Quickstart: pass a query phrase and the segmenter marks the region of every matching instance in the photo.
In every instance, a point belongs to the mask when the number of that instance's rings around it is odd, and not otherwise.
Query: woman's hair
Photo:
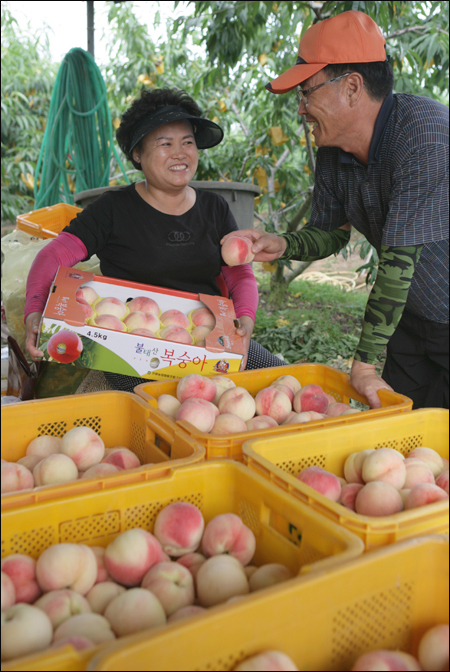
[[[135,168],[141,170],[141,164],[136,162],[131,155],[135,148],[140,152],[144,141],[144,137],[130,153],[129,149],[133,133],[136,123],[148,115],[167,105],[176,105],[180,107],[190,115],[199,117],[203,114],[200,109],[193,99],[185,92],[179,89],[174,89],[165,88],[161,89],[147,90],[142,91],[140,98],[134,101],[130,107],[126,110],[122,116],[121,123],[116,133],[117,142],[125,155]]]
[[[379,101],[383,101],[388,94],[392,92],[394,85],[394,75],[392,67],[388,61],[382,62],[361,63],[351,64],[332,64],[323,69],[324,73],[330,77],[335,77],[348,72],[356,72],[362,75],[367,93],[374,100]]]

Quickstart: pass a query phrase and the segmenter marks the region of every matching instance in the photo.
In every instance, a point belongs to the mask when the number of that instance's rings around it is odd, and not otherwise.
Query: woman
[[[218,125],[200,116],[201,112],[194,100],[181,90],[159,89],[143,92],[124,114],[117,135],[118,144],[133,166],[144,173],[145,180],[116,191],[109,191],[91,203],[48,245],[36,257],[28,277],[25,309],[26,348],[34,360],[44,355],[36,347],[36,334],[52,281],[59,265],[71,266],[96,254],[100,260],[101,273],[106,276],[183,291],[220,295],[221,273],[234,305],[241,327],[236,331],[243,338],[246,355],[242,366],[249,369],[283,365],[282,361],[251,340],[258,301],[256,282],[250,264],[229,268],[222,261],[220,241],[223,236],[239,229],[226,201],[221,196],[189,186],[198,166],[198,150],[213,147],[223,140],[223,131]],[[144,379],[105,373],[106,380],[113,389],[132,391]]]

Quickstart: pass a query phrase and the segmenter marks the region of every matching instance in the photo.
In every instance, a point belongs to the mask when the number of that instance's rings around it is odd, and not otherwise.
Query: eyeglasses
[[[298,94],[301,100],[306,106],[309,102],[306,96],[312,92],[330,83],[338,80],[352,73],[346,73],[339,76],[326,81],[318,85],[305,90],[298,89]]]

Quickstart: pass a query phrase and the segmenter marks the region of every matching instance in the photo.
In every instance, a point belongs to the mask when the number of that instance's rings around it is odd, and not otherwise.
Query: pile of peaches
[[[320,386],[313,384],[302,386],[296,378],[290,375],[281,376],[268,387],[261,390],[253,397],[245,388],[237,386],[230,378],[219,376],[210,378],[196,374],[188,374],[177,383],[176,396],[165,394],[160,395],[157,400],[159,410],[175,420],[185,420],[202,432],[218,436],[285,425],[304,423],[320,419],[361,412],[349,405],[337,402],[332,396],[325,393]]]
[[[197,308],[187,315],[179,310],[173,309],[162,312],[157,302],[150,298],[142,296],[136,297],[125,303],[114,297],[101,298],[93,288],[88,285],[83,285],[76,292],[76,301],[83,308],[86,323],[101,328],[130,333],[153,338],[159,338],[185,344],[205,346],[205,336],[211,332],[215,325],[215,318],[212,312],[206,307]]]
[[[25,456],[16,462],[9,462],[1,458],[1,491],[2,495],[36,487],[67,483],[78,479],[99,478],[118,473],[123,470],[140,467],[140,459],[130,450],[122,445],[107,449],[100,436],[90,427],[80,426],[70,430],[62,437],[42,435],[32,440],[27,447]]]
[[[387,516],[407,510],[423,506],[438,501],[449,499],[449,467],[448,460],[444,459],[433,449],[426,447],[417,447],[410,452],[406,459],[401,452],[391,448],[383,447],[378,449],[369,449],[353,453],[347,457],[344,466],[344,478],[340,478],[318,466],[307,467],[298,474],[297,478],[304,483],[331,500],[339,503],[358,514],[369,516]]]
[[[255,552],[256,543],[253,531],[234,513],[223,513],[212,518],[206,525],[201,510],[189,502],[179,501],[166,506],[157,515],[152,533],[140,528],[130,529],[118,535],[106,548],[72,543],[61,543],[48,547],[36,560],[24,554],[6,556],[1,563],[2,607],[2,660],[8,660],[66,643],[82,649],[194,615],[216,605],[239,599],[250,593],[292,578],[292,572],[284,565],[273,563],[257,567],[250,564]]]

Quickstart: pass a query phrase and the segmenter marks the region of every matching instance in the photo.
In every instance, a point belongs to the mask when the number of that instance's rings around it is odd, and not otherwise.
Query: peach
[[[64,454],[53,454],[41,460],[33,469],[33,474],[35,486],[41,486],[59,484],[73,481],[78,478],[78,469],[76,464],[71,458]]]
[[[9,575],[2,571],[1,572],[1,611],[3,611],[14,605],[16,601],[15,590],[14,584]]]
[[[360,490],[364,487],[363,484],[357,483],[350,483],[342,487],[340,496],[338,501],[344,506],[352,511],[356,511],[355,505],[356,497]]]
[[[206,607],[210,607],[225,602],[231,597],[238,595],[244,595],[249,593],[249,585],[242,563],[234,557],[230,555],[217,555],[206,560],[198,570],[196,583],[198,600],[201,606]]]
[[[71,429],[63,436],[61,447],[61,453],[69,457],[73,460],[80,471],[84,471],[95,464],[98,464],[102,459],[104,455],[105,447],[102,439],[96,432],[89,427],[85,426],[79,426]]]
[[[15,593],[15,602],[33,603],[42,593],[41,589],[36,580],[36,561],[32,558],[23,554],[12,554],[2,559],[1,564],[1,571],[9,576],[14,585]]]
[[[448,670],[449,666],[449,624],[440,624],[433,627],[426,632],[420,640],[418,652],[418,659],[424,671],[441,671]]]
[[[132,588],[112,599],[107,606],[104,613],[117,637],[123,636],[162,625],[166,624],[166,615],[163,607],[156,596],[148,590],[141,588]]]
[[[201,541],[205,525],[202,513],[199,508],[188,502],[175,502],[164,507],[157,515],[154,526],[154,534],[160,543],[164,552],[173,557],[176,557],[195,552],[199,546]]]
[[[297,414],[295,411],[291,410],[287,417],[281,425],[294,424],[294,422],[291,422],[295,416],[300,415],[301,414]],[[264,416],[259,416],[262,417]]]
[[[214,556],[226,553],[240,561],[243,565],[247,565],[253,557],[255,551],[256,545],[255,537],[250,528],[245,525],[238,515],[231,513],[225,513],[213,517],[206,526],[203,536],[202,543],[202,550],[206,557]]]
[[[174,309],[166,310],[160,317],[160,323],[166,327],[170,326],[174,326],[181,327],[187,330],[190,326],[189,318],[185,314],[178,310]]]
[[[390,516],[403,510],[403,502],[398,490],[388,483],[380,481],[374,481],[366,484],[358,493],[355,502],[355,508],[357,513],[362,515],[379,517],[380,516]]]
[[[113,449],[107,456],[102,459],[102,464],[109,464],[115,466],[118,470],[131,469],[141,466],[140,460],[135,453],[125,447]]]
[[[127,312],[127,306],[120,300],[114,297],[108,297],[100,300],[95,306],[95,311],[98,316],[105,315],[114,316],[120,320],[124,318]]]
[[[53,637],[54,642],[69,637],[84,637],[96,644],[101,644],[108,641],[114,640],[115,636],[107,619],[102,615],[95,613],[81,613],[72,616],[61,623],[54,632]]]
[[[203,554],[196,552],[192,553],[189,553],[178,558],[177,557],[177,562],[187,568],[190,572],[193,578],[195,583],[196,576],[201,565],[206,561],[206,557]]]
[[[434,477],[432,471],[426,463],[416,458],[405,458],[406,477],[403,489],[411,489],[420,483],[434,483]]]
[[[294,396],[294,393],[290,387],[286,385],[277,383],[270,384],[270,388],[273,388],[279,391],[284,393],[289,399],[291,403],[291,411],[292,409],[292,404]]]
[[[147,329],[143,328],[140,328],[132,330],[131,329],[130,333],[137,335],[143,336],[149,338],[158,338],[155,333]]]
[[[376,450],[374,449],[367,449],[362,451],[351,453],[346,459],[344,466],[344,476],[348,483],[355,483],[364,484],[364,480],[362,476],[362,470],[365,459]]]
[[[160,338],[166,340],[177,342],[189,345],[193,343],[193,339],[191,335],[185,328],[174,326],[170,326],[162,329],[160,333]]]
[[[245,423],[248,431],[265,429],[267,428],[279,426],[278,425],[277,421],[273,418],[267,415],[259,415],[252,418]]]
[[[90,547],[94,554],[96,559],[97,565],[97,575],[95,583],[99,583],[109,581],[111,581],[111,578],[106,568],[105,561],[105,557],[106,549],[101,546],[92,546]]]
[[[328,399],[320,386],[312,384],[308,384],[300,389],[294,396],[293,405],[293,409],[298,413],[304,411],[315,411],[319,413],[326,413],[329,405]]]
[[[94,303],[99,297],[96,291],[90,286],[82,285],[77,290],[75,295],[77,300],[83,300],[90,304]]]
[[[442,458],[443,466],[443,468],[441,472],[442,473],[449,470],[449,467],[450,463],[448,459],[444,458]]]
[[[338,477],[339,481],[341,485],[341,489],[342,488],[347,485],[348,485],[347,481],[343,478],[342,477]]]
[[[435,502],[447,500],[449,499],[449,495],[441,488],[437,485],[428,483],[423,483],[413,487],[406,499],[404,507],[407,510],[427,505]]]
[[[436,485],[441,488],[449,495],[449,470],[446,470],[440,474],[436,480]]]
[[[26,456],[38,456],[42,459],[52,454],[59,453],[61,446],[62,440],[59,436],[45,435],[41,435],[32,440],[28,445],[26,451]]]
[[[151,591],[158,599],[163,607],[167,617],[182,607],[189,606],[193,604],[195,596],[193,577],[187,568],[174,561],[172,562],[162,562],[155,565],[147,572],[142,581],[141,587]]]
[[[91,318],[94,314],[94,311],[91,305],[87,302],[81,299],[77,299],[78,304],[82,309],[85,315],[85,319],[87,320]]]
[[[86,649],[95,646],[94,642],[86,637],[82,636],[70,636],[59,639],[51,644],[50,649],[53,649],[62,646],[70,645],[77,651]]]
[[[317,466],[311,466],[304,469],[297,475],[297,479],[299,480],[324,496],[334,501],[338,501],[341,493],[341,485],[337,476]]]
[[[176,415],[176,420],[181,421],[182,420],[190,423],[198,430],[203,433],[209,433],[214,425],[216,416],[213,409],[201,404],[199,399],[191,398],[182,403]]]
[[[91,548],[83,544],[67,543],[61,543],[50,546],[40,555],[36,563],[36,577],[39,585],[44,592],[61,589],[69,588],[84,595],[90,590],[95,583],[97,576],[97,563],[95,555]]]
[[[43,611],[38,608],[28,604],[18,603],[1,612],[1,629],[2,633],[1,642],[1,657],[2,661],[8,661],[18,657],[37,652],[42,651],[48,647],[52,640],[53,632],[52,625],[49,618]]]
[[[278,424],[282,423],[287,417],[292,409],[291,399],[282,391],[281,391],[274,386],[272,387],[264,388],[257,393],[255,399],[256,415],[267,415],[275,419]]]
[[[352,667],[352,671],[358,671],[365,672],[383,670],[387,672],[392,671],[419,671],[421,668],[417,660],[411,655],[400,651],[379,650],[366,653],[360,656]]]
[[[208,401],[213,402],[216,394],[216,385],[211,379],[197,374],[189,374],[180,380],[177,385],[176,395],[178,400],[182,403],[191,398],[200,398]]]
[[[321,414],[314,413],[314,417],[312,414],[314,412],[302,412],[298,413],[292,412],[292,414],[290,413],[286,420],[281,424],[285,425],[304,424],[310,422],[314,420],[321,420],[325,417]]]
[[[330,403],[327,410],[326,415],[330,417],[335,417],[339,416],[345,411],[346,411],[350,409],[350,405],[343,403]]]
[[[234,381],[227,377],[223,376],[216,376],[209,379],[215,384],[216,388],[216,393],[214,398],[213,403],[217,405],[220,398],[225,391],[232,388],[236,387]]]
[[[214,315],[207,307],[201,307],[193,311],[191,315],[191,320],[195,327],[206,327],[211,330],[215,327],[216,321]]]
[[[119,469],[115,466],[111,464],[103,462],[94,465],[86,470],[87,471],[80,472],[80,477],[84,479],[93,478],[101,478],[105,477],[119,473]]]
[[[140,296],[133,299],[126,304],[128,308],[130,313],[138,311],[148,314],[152,314],[156,316],[160,315],[160,310],[159,306],[156,301],[150,298],[142,296]]]
[[[17,460],[17,464],[19,464],[23,466],[32,472],[34,468],[40,461],[44,459],[42,456],[34,455],[28,455],[30,456],[25,456]]]
[[[250,579],[254,572],[258,570],[258,567],[254,565],[246,565],[244,568],[244,570],[248,580],[250,580]]]
[[[236,433],[247,432],[247,424],[239,417],[230,413],[224,413],[216,417],[214,425],[210,433],[213,435],[223,436]]]
[[[106,608],[113,599],[127,590],[126,588],[113,581],[105,581],[101,583],[98,583],[92,587],[85,597],[92,611],[93,612],[103,615]]]
[[[218,402],[218,406],[220,413],[230,413],[239,417],[245,422],[250,419],[255,415],[256,407],[255,400],[245,388],[239,387],[235,387],[225,391],[221,396]]]
[[[435,478],[442,472],[444,466],[443,461],[441,457],[437,451],[427,447],[417,447],[409,453],[408,457],[413,458],[417,458],[425,462],[430,468]]]
[[[157,399],[158,409],[163,413],[170,417],[174,420],[176,419],[176,415],[182,403],[175,397],[171,395],[167,394],[161,394]]]
[[[403,509],[405,507],[405,503],[408,496],[411,491],[411,489],[403,489],[399,491],[399,493],[401,497],[403,505]]]
[[[91,608],[87,599],[77,592],[69,589],[65,589],[47,592],[34,603],[35,606],[43,610],[49,618],[52,624],[54,630],[63,622],[75,614],[91,612]]]
[[[27,468],[22,465],[10,462],[1,462],[1,495],[22,490],[29,489],[34,487],[34,479],[32,473]]]
[[[295,664],[292,659],[282,652],[275,650],[269,650],[251,657],[245,660],[233,669],[240,672],[248,671],[247,672],[265,671],[269,672],[274,671],[284,671],[288,672],[297,671],[299,669]]]
[[[158,317],[152,314],[146,313],[139,311],[135,311],[126,316],[123,320],[128,330],[131,331],[138,329],[146,329],[154,333],[160,330],[160,323]]]
[[[350,407],[342,412],[341,415],[349,415],[358,413],[362,412],[362,409],[354,408],[355,407]]]
[[[249,579],[249,586],[251,592],[269,587],[276,584],[293,578],[294,576],[289,568],[279,563],[269,563],[259,567],[252,574]]]
[[[191,332],[191,336],[196,342],[200,341],[204,341],[206,337],[212,330],[211,328],[202,326],[199,326],[194,328]]]
[[[220,412],[216,405],[213,403],[204,399],[194,399],[196,402],[213,410],[215,418],[217,419],[217,418],[220,414]]]
[[[402,489],[405,485],[406,475],[405,458],[400,452],[394,449],[383,447],[368,455],[364,461],[362,468],[362,477],[366,484],[373,481],[381,481],[390,484],[398,490]]]
[[[231,266],[235,266],[249,263],[254,260],[254,255],[252,252],[252,242],[245,238],[237,236],[231,236],[223,243],[221,252],[222,254],[222,258],[226,265]]]
[[[47,352],[52,359],[60,363],[70,363],[75,361],[81,354],[83,350],[83,344],[78,334],[70,330],[62,329],[51,336],[47,343]]]
[[[302,387],[298,379],[291,375],[283,375],[275,380],[271,385],[277,384],[281,384],[290,387],[294,394],[295,395]]]
[[[92,319],[92,323],[97,327],[111,330],[120,331],[125,331],[126,329],[125,325],[120,319],[115,316],[106,314],[101,314]]]
[[[154,535],[142,528],[134,528],[120,534],[107,546],[105,554],[105,566],[111,577],[120,584],[127,586],[138,586],[151,566],[161,561],[163,551],[160,543]]]
[[[184,619],[202,613],[206,612],[205,608],[198,605],[189,605],[179,609],[172,614],[167,620],[168,623]]]

